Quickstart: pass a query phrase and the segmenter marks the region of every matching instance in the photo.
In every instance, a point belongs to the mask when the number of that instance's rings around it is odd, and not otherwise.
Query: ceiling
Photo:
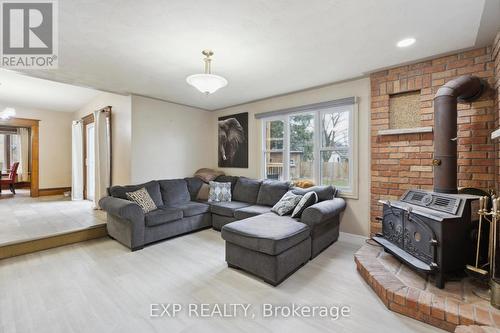
[[[124,94],[133,93],[212,110],[361,76],[375,70],[432,56],[491,43],[499,24],[500,0],[366,0],[362,1],[342,0],[234,0],[230,1],[174,0],[165,1],[157,0],[91,0],[85,1],[65,0],[59,2],[59,70],[29,71],[30,75]],[[212,95],[205,96],[186,84],[185,79],[188,75],[204,71],[201,50],[209,47],[215,51],[212,67],[213,73],[227,77],[229,85]],[[395,43],[406,37],[414,37],[418,41],[413,46],[403,49],[396,48]]]
[[[73,112],[81,108],[93,98],[99,94],[99,91],[72,85],[31,77],[14,72],[0,69],[0,103],[5,106],[33,108],[67,112]]]

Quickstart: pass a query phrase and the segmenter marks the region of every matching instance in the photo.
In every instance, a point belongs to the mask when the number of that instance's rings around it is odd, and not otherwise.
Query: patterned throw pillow
[[[316,193],[314,192],[309,192],[305,194],[304,195],[295,208],[291,216],[295,218],[296,217],[300,217],[304,210],[308,207],[313,205],[318,202],[318,197]]]
[[[209,183],[210,189],[209,193],[208,202],[230,202],[232,198],[231,195],[231,183],[229,182],[225,182],[225,183],[210,181]]]
[[[276,213],[281,216],[285,215],[293,211],[294,209],[302,198],[304,196],[300,195],[297,195],[289,191],[275,204],[271,210],[271,211]]]
[[[126,195],[130,200],[136,203],[141,207],[145,214],[146,213],[147,213],[156,209],[158,209],[156,205],[149,194],[145,188],[140,189],[133,192],[127,192]]]

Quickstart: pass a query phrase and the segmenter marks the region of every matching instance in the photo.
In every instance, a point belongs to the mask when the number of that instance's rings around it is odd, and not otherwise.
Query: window
[[[13,163],[20,161],[19,151],[20,141],[19,135],[15,134],[11,134],[12,131],[5,131],[0,128],[0,169],[3,173],[7,173]]]
[[[264,151],[265,169],[264,171],[266,180],[267,179],[284,180],[283,172],[284,140],[284,122],[280,120],[265,121],[265,146]]]
[[[352,187],[350,174],[352,173],[350,168],[352,157],[350,130],[350,116],[351,112],[348,110],[340,109],[338,110],[329,110],[321,113],[321,121],[320,134],[321,138],[320,157],[320,181],[322,185],[332,185],[342,189],[349,189]]]
[[[315,116],[311,113],[306,114],[291,115],[288,120],[289,124],[290,141],[289,143],[290,151],[289,180],[293,181],[312,180],[314,179],[314,121]]]
[[[307,180],[320,185],[332,185],[340,189],[343,196],[357,197],[357,170],[354,159],[355,155],[355,104],[320,107],[313,108],[300,112],[283,113],[277,116],[263,118],[263,177],[269,179],[288,180],[293,182]]]

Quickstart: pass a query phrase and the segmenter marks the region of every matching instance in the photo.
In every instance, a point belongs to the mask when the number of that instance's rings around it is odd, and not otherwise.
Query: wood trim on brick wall
[[[389,130],[389,95],[399,93],[420,90],[420,127],[434,127],[434,117],[433,98],[438,89],[448,81],[464,74],[473,74],[488,81],[490,87],[495,87],[494,63],[492,59],[492,47],[484,47],[417,63],[401,66],[371,74],[371,222],[371,233],[381,232],[381,223],[375,219],[381,215],[381,205],[377,202],[381,199],[396,200],[408,189],[413,188],[431,190],[433,186],[433,173],[432,160],[434,148],[433,133],[418,133],[380,136],[379,131]],[[498,148],[491,139],[491,133],[495,130],[499,114],[495,101],[497,99],[494,89],[488,89],[480,99],[472,103],[458,104],[458,181],[460,187],[474,187],[486,190],[498,188],[498,175],[500,171],[496,161],[499,157]]]
[[[418,127],[416,128],[410,128],[392,129],[380,130],[378,131],[378,135],[399,135],[403,134],[424,133],[432,133],[434,128],[430,127]]]

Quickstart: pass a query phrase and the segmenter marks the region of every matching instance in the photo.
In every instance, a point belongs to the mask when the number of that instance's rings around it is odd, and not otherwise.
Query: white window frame
[[[270,117],[268,118],[262,119],[262,136],[261,134],[262,142],[262,149],[261,178],[267,178],[267,161],[266,154],[273,152],[282,152],[283,156],[283,180],[288,179],[288,167],[289,161],[286,160],[286,158],[289,154],[287,153],[289,144],[287,144],[288,140],[287,136],[288,132],[285,127],[288,125],[284,122],[282,117]],[[284,131],[283,140],[283,149],[277,149],[266,150],[266,123],[274,121],[283,121]]]
[[[348,105],[314,108],[267,117],[261,119],[261,139],[262,143],[261,154],[262,158],[261,167],[261,177],[266,178],[266,153],[271,152],[266,150],[266,122],[271,121],[283,121],[284,125],[283,150],[283,180],[289,180],[290,146],[290,125],[289,120],[290,116],[314,113],[314,126],[315,130],[314,137],[314,147],[313,156],[314,160],[313,177],[315,184],[321,184],[321,164],[320,162],[321,152],[330,149],[321,146],[321,125],[322,115],[326,113],[348,111],[350,112],[349,117],[349,166],[350,184],[349,188],[338,188],[342,197],[347,198],[358,199],[358,166],[359,162],[358,151],[358,103]]]
[[[286,180],[290,180],[290,176],[289,163],[291,159],[290,148],[290,117],[299,115],[303,115],[312,114],[314,122],[313,147],[313,170],[312,168],[314,182],[317,183],[318,176],[317,167],[317,159],[318,157],[317,148],[318,118],[318,113],[314,110],[309,110],[307,111],[303,111],[290,113],[283,116],[286,117],[286,121],[287,143],[287,153],[288,151],[287,160],[287,176]]]

